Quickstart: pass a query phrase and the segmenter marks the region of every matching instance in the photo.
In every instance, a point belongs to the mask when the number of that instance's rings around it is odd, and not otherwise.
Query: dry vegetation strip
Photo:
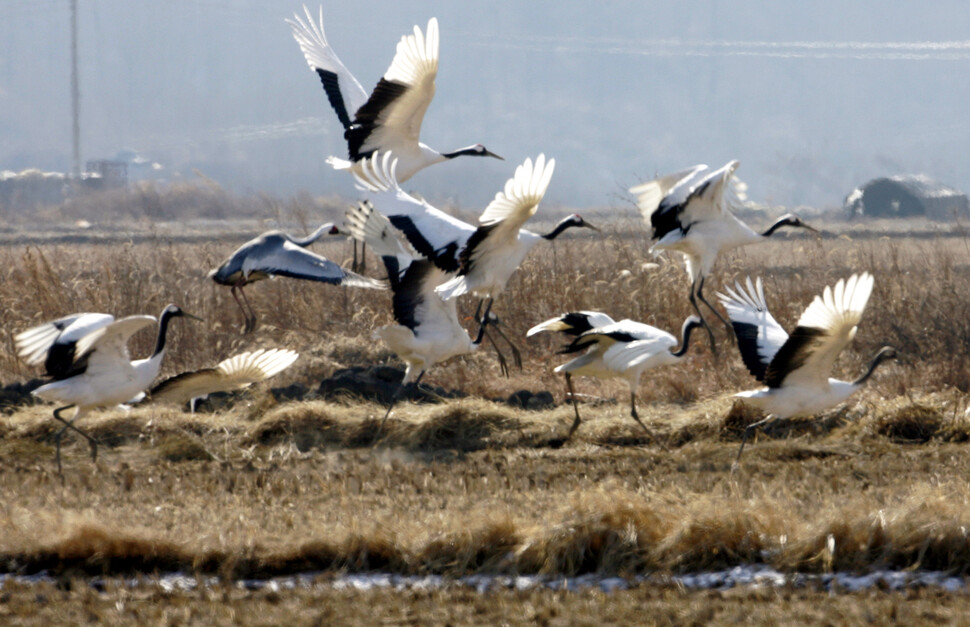
[[[740,428],[756,418],[730,402],[729,393],[754,386],[728,342],[718,362],[700,341],[685,363],[653,374],[641,386],[644,419],[671,444],[668,454],[646,443],[628,416],[623,383],[577,380],[578,391],[621,401],[583,409],[588,416],[574,442],[559,450],[546,445],[572,420],[568,406],[544,412],[517,412],[475,399],[427,407],[402,405],[385,434],[375,432],[382,408],[369,404],[293,403],[276,406],[265,392],[228,412],[191,417],[163,407],[94,414],[84,422],[108,447],[94,467],[77,444],[68,447],[64,484],[53,474],[50,407],[25,408],[0,419],[0,558],[7,571],[91,574],[172,570],[258,576],[312,569],[462,574],[470,572],[545,573],[684,571],[760,561],[788,571],[922,567],[964,573],[970,563],[966,401],[970,380],[970,277],[966,241],[956,238],[928,240],[807,240],[767,245],[721,260],[719,277],[763,274],[772,312],[787,327],[823,287],[856,271],[872,271],[877,285],[855,342],[838,363],[840,372],[852,377],[878,346],[892,343],[906,355],[906,365],[886,368],[853,403],[818,420],[778,424],[747,453],[742,473],[729,475]],[[389,318],[388,295],[289,281],[264,282],[249,291],[263,323],[254,336],[239,335],[240,317],[227,291],[209,283],[204,274],[233,249],[229,244],[175,245],[161,240],[123,246],[67,245],[0,248],[0,323],[7,332],[0,370],[4,382],[35,376],[12,356],[13,331],[74,311],[156,312],[172,300],[207,320],[174,328],[166,373],[213,364],[234,352],[269,346],[295,348],[303,358],[275,383],[316,382],[341,367],[395,361],[369,335]],[[530,257],[495,310],[518,337],[535,322],[570,309],[597,309],[674,330],[690,311],[680,264],[648,257],[644,240],[567,239]],[[503,380],[488,350],[432,369],[428,381],[480,397],[504,396],[517,389],[550,390],[562,400],[562,381],[549,372],[558,361],[553,337],[523,342],[526,368]],[[341,261],[349,253],[343,241],[317,247]],[[132,352],[147,353],[151,337],[138,337]]]

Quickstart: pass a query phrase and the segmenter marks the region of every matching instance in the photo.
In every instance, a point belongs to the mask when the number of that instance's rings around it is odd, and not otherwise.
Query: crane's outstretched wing
[[[672,342],[671,346],[676,344],[676,338],[667,332],[650,325],[627,319],[618,322],[594,328],[579,335],[565,348],[558,352],[565,354],[575,352],[593,344],[597,344],[606,349],[620,343],[628,343],[638,341],[648,341],[663,340]]]
[[[529,337],[545,331],[556,332],[561,332],[567,335],[576,336],[596,328],[614,324],[614,320],[606,314],[594,311],[567,312],[557,317],[552,318],[532,327],[527,332],[525,336]]]
[[[759,276],[754,284],[749,276],[746,281],[746,287],[736,280],[734,288],[726,287],[726,294],[722,293],[717,294],[731,321],[736,335],[742,360],[749,371],[758,381],[764,382],[769,365],[789,338],[787,333],[772,316],[767,307],[761,278]]]
[[[437,18],[430,18],[425,35],[416,25],[413,34],[404,36],[398,44],[394,59],[366,102],[356,112],[353,122],[345,134],[348,144],[350,159],[356,161],[369,156],[375,151],[399,149],[417,144],[424,115],[435,93],[435,82],[438,66],[439,39]]]
[[[294,19],[285,21],[291,26],[293,36],[299,45],[309,66],[319,77],[329,101],[344,129],[351,127],[353,115],[367,100],[367,93],[356,79],[343,64],[328,43],[325,35],[321,6],[318,21],[314,20],[308,8],[304,4],[305,22],[298,14],[294,14]]]
[[[272,377],[291,365],[300,355],[294,351],[285,349],[261,349],[256,351],[238,354],[221,362],[214,368],[207,368],[184,373],[168,378],[152,388],[149,394],[152,401],[181,404],[195,398],[218,392],[238,390]]]
[[[693,182],[710,168],[704,164],[699,164],[681,171],[663,176],[630,188],[630,192],[637,195],[637,207],[644,221],[652,227],[654,239],[658,239],[674,228],[679,228],[676,218],[677,210],[686,200]],[[677,225],[667,225],[673,221]]]
[[[268,275],[281,276],[363,288],[380,289],[384,287],[380,281],[354,273],[344,269],[334,262],[287,240],[283,235],[274,234],[265,238],[264,244],[252,250],[243,261],[242,270],[245,276],[255,272],[261,272]]]
[[[500,223],[517,236],[519,230],[536,211],[539,204],[547,190],[555,168],[555,159],[546,160],[544,154],[540,154],[534,164],[529,157],[516,169],[514,175],[506,183],[503,191],[499,191],[478,219],[481,226],[488,226]]]
[[[29,366],[44,363],[52,377],[59,369],[59,363],[69,367],[74,359],[76,341],[86,334],[112,322],[115,318],[109,314],[93,313],[79,313],[60,318],[28,329],[17,334],[14,338],[18,356],[24,359]],[[51,367],[56,372],[51,372]]]
[[[359,188],[366,192],[378,211],[386,215],[392,224],[402,232],[415,251],[430,260],[445,272],[456,272],[459,267],[459,253],[475,231],[475,227],[463,221],[448,215],[426,202],[414,198],[401,189],[396,177],[397,161],[390,152],[381,152],[361,162],[360,172],[354,172]]]
[[[87,373],[114,372],[121,368],[129,368],[131,362],[127,345],[128,341],[133,334],[142,329],[155,324],[157,320],[153,315],[134,315],[116,320],[85,335],[77,341],[76,350],[77,359],[87,358]]]
[[[821,296],[817,296],[800,317],[796,328],[775,356],[768,368],[765,381],[769,387],[779,387],[785,383],[805,387],[824,387],[837,357],[855,335],[874,283],[872,275],[864,273],[839,280],[834,287],[827,286]]]

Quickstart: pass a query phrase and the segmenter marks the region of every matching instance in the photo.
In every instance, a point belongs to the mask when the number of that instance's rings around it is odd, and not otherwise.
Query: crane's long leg
[[[705,278],[702,276],[700,278],[697,290],[697,296],[721,321],[726,326],[728,333],[728,335],[732,342],[735,340],[735,335],[733,327],[729,320],[728,320],[704,298],[702,290],[704,285]]]
[[[580,415],[578,409],[578,401],[577,401],[573,386],[570,373],[566,371],[565,376],[569,398],[570,398],[574,408],[575,416],[574,422],[570,428],[565,440],[569,440],[580,425],[581,421]]]
[[[657,444],[666,452],[668,452],[667,446],[644,424],[640,418],[636,409],[636,392],[631,388],[631,415],[636,422],[641,426],[651,440]]]
[[[499,362],[501,375],[508,378],[510,373],[506,359],[492,336],[483,326],[481,331],[495,350]]]
[[[69,409],[75,405],[69,405],[58,408],[53,411],[53,417],[65,425],[55,434],[56,452],[56,461],[58,469],[58,474],[62,474],[62,469],[60,452],[63,433],[69,428],[73,430],[88,440],[91,448],[92,456],[92,461],[96,462],[97,456],[97,440],[79,428],[73,425],[73,423],[79,415],[77,415],[69,421],[60,416],[60,412],[66,409]]]
[[[379,431],[382,431],[387,420],[394,406],[401,396],[407,384],[402,381],[402,383],[398,388],[393,396],[386,412],[379,427]],[[414,382],[415,387],[417,387],[426,371],[422,370]]]
[[[244,315],[244,323],[243,334],[251,333],[255,328],[256,324],[256,314],[247,298],[243,289],[245,282],[240,282],[231,287],[231,293]],[[239,295],[242,295],[242,301],[240,300]],[[237,288],[239,293],[237,296]],[[243,304],[244,301],[246,306]]]
[[[770,413],[766,418],[751,424],[745,428],[741,444],[735,461],[731,468],[733,473],[739,466],[739,462],[749,435],[753,430],[771,421],[775,420],[778,417]]]
[[[514,365],[519,369],[522,369],[522,364],[521,353],[517,347],[498,326],[493,326],[494,331],[509,345],[512,352]]]
[[[712,330],[701,312],[696,300],[695,293],[696,282],[691,284],[691,289],[689,297],[690,302],[694,309],[708,335],[712,352],[716,355],[717,352],[714,335]]]
[[[358,273],[362,273],[366,271],[366,242],[361,242],[360,257],[358,261],[358,241],[353,238],[353,246],[352,271]]]

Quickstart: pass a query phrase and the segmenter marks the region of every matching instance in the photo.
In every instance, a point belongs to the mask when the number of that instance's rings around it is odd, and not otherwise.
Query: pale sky
[[[422,140],[443,152],[480,142],[507,160],[460,159],[420,172],[406,186],[434,201],[455,201],[468,208],[484,206],[525,157],[544,153],[558,162],[547,198],[554,206],[601,207],[623,203],[626,188],[645,178],[700,163],[719,165],[737,157],[752,200],[785,205],[837,206],[853,187],[874,176],[921,172],[970,192],[970,125],[966,120],[970,63],[970,11],[961,3],[879,2],[580,2],[575,0],[463,2],[358,0],[323,5],[329,43],[366,89],[372,88],[389,64],[398,38],[437,15],[441,30],[441,57],[436,96],[424,120]],[[235,191],[356,195],[350,178],[324,164],[328,154],[346,155],[340,126],[283,20],[302,8],[298,2],[243,0],[79,0],[82,159],[111,158],[126,148],[164,164],[166,176],[192,179],[196,170]],[[69,170],[71,150],[69,0],[2,0],[0,13],[0,169]]]

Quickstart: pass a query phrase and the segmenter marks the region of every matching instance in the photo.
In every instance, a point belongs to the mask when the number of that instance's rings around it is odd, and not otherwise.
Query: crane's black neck
[[[170,307],[166,307],[161,314],[159,320],[158,331],[154,350],[152,356],[156,356],[162,353],[165,348],[166,337],[168,328],[171,318],[177,315],[178,310],[174,310]]]
[[[872,360],[866,372],[852,383],[853,385],[858,386],[864,385],[880,364],[889,359],[896,358],[897,354],[896,350],[890,346],[885,346],[878,351]]]
[[[578,221],[575,216],[570,216],[559,222],[553,230],[548,233],[540,235],[543,238],[550,241],[555,239],[569,228],[583,226]]]
[[[688,350],[690,337],[694,329],[703,325],[699,317],[691,316],[683,323],[681,334],[681,345],[679,349],[675,351],[671,351],[672,355],[678,358],[683,357]]]
[[[760,234],[763,237],[770,237],[779,229],[783,227],[804,227],[800,219],[796,216],[789,214],[780,218],[767,229]]]

